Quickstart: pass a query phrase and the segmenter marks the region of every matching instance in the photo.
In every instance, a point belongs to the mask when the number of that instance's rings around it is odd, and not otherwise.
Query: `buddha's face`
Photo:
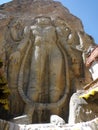
[[[41,25],[47,25],[51,24],[51,20],[48,18],[37,18],[36,20],[36,24]]]

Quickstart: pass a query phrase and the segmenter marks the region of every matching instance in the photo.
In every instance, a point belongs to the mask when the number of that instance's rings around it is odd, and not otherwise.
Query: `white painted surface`
[[[94,80],[98,78],[98,61],[94,61],[96,62],[93,62],[89,70],[92,76],[93,80]]]

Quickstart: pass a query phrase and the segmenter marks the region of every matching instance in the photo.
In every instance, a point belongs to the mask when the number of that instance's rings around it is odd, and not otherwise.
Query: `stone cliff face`
[[[0,6],[0,10],[2,10],[1,12],[5,14],[6,12],[6,17],[20,17],[26,20],[26,21],[37,16],[48,16],[52,18],[53,19],[57,18],[58,17],[63,18],[61,19],[66,19],[66,23],[68,23],[72,28],[83,31],[82,25],[80,20],[76,17],[71,14],[70,13],[68,9],[62,6],[63,5],[59,2],[55,2],[51,0],[30,0],[26,1],[26,0],[21,1],[21,0],[20,1],[16,0],[15,2],[15,0],[6,4],[4,4]]]
[[[5,66],[5,70],[11,92],[10,99],[10,113],[12,117],[18,116],[24,114],[28,114],[30,121],[30,123],[35,122],[47,122],[51,114],[56,114],[61,116],[64,120],[68,121],[68,110],[69,102],[71,94],[77,90],[82,89],[83,86],[88,83],[91,79],[89,72],[85,69],[84,62],[85,56],[85,52],[89,46],[95,44],[93,39],[88,35],[84,32],[83,27],[80,20],[76,17],[71,14],[68,9],[62,6],[61,3],[50,0],[14,0],[11,2],[7,3],[0,6],[0,50],[1,48],[0,57],[4,60]]]

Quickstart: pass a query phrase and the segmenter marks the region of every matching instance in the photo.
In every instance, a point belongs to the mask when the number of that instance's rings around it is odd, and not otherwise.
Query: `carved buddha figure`
[[[53,27],[49,18],[38,18],[35,20],[35,24],[30,26],[31,31],[31,35],[34,35],[31,37],[34,37],[34,43],[32,43],[33,47],[31,62],[31,66],[30,77],[29,82],[27,95],[28,95],[30,99],[36,102],[43,102],[41,103],[50,102],[57,102],[62,96],[62,94],[64,90],[65,85],[64,72],[63,73],[64,65],[63,56],[59,49],[57,45],[55,29],[54,25]]]
[[[47,17],[36,17],[32,22],[32,20],[26,25],[25,26],[20,24],[22,22],[15,22],[18,23],[14,25],[9,28],[10,30],[10,39],[12,43],[16,45],[16,46],[11,52],[9,55],[9,65],[8,70],[9,86],[11,86],[13,92],[12,97],[15,98],[15,94],[18,100],[13,103],[11,103],[11,111],[21,114],[23,111],[23,106],[25,105],[20,102],[24,101],[26,107],[25,108],[24,112],[33,116],[33,112],[34,113],[38,112],[37,116],[40,116],[40,118],[38,117],[39,122],[42,120],[43,116],[41,111],[48,109],[49,113],[52,114],[56,114],[60,115],[61,113],[65,116],[67,115],[68,117],[68,99],[70,91],[70,79],[69,72],[70,74],[69,65],[70,65],[69,60],[74,63],[74,59],[76,59],[74,52],[71,48],[70,41],[73,38],[79,35],[75,35],[70,28],[65,24],[64,20],[62,20],[52,21],[51,18]],[[79,44],[79,38],[76,38],[76,42],[71,43],[74,44]],[[81,61],[80,58],[81,58],[81,54],[79,52],[79,61]],[[81,71],[78,71],[78,75],[80,76]],[[65,110],[65,104],[67,104],[66,109],[66,113]],[[38,110],[39,108],[40,110],[40,114],[39,114]],[[17,106],[13,109],[14,105],[16,105]],[[18,30],[20,29],[21,31]],[[21,99],[22,96],[22,101]]]

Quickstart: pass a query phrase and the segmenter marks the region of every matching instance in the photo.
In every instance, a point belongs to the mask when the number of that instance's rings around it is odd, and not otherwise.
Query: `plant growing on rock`
[[[7,81],[4,75],[3,64],[3,62],[0,58],[0,106],[2,107],[6,110],[10,109],[9,108],[9,103],[8,99],[10,92],[10,90],[9,90]]]

